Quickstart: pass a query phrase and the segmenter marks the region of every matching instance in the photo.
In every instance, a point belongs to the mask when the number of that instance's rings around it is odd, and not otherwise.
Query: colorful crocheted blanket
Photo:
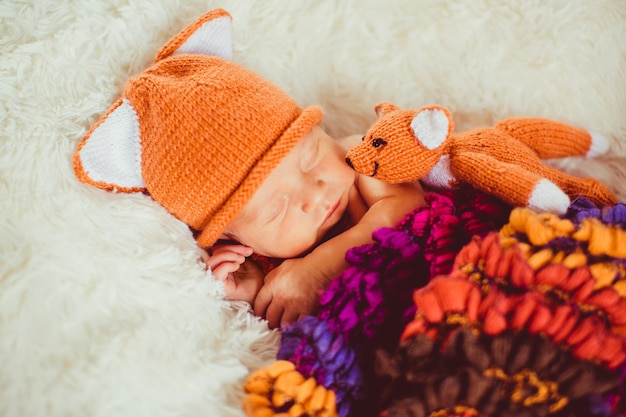
[[[409,214],[396,228],[382,228],[374,233],[374,243],[351,249],[346,256],[351,267],[335,279],[321,297],[318,315],[302,319],[283,331],[276,363],[252,373],[246,381],[243,407],[249,417],[296,416],[472,417],[477,416],[617,416],[625,414],[624,390],[626,351],[626,207],[622,203],[601,210],[585,199],[575,200],[565,216],[537,213],[527,209],[511,208],[493,198],[466,188],[455,192],[426,194],[428,205]]]

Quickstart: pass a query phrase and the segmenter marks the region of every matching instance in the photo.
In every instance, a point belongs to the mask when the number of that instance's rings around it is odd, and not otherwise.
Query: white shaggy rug
[[[248,372],[272,362],[280,336],[248,314],[245,306],[233,306],[221,300],[221,289],[196,261],[198,253],[189,230],[146,196],[111,194],[79,183],[71,170],[71,156],[78,140],[118,96],[126,78],[148,65],[162,44],[201,14],[219,6],[233,14],[234,60],[277,82],[303,105],[318,103],[326,109],[325,127],[336,137],[361,132],[374,120],[373,105],[385,99],[410,108],[437,102],[452,109],[459,129],[492,122],[507,116],[535,115],[554,118],[605,133],[612,139],[611,154],[599,161],[570,160],[558,165],[571,172],[601,178],[624,200],[626,196],[626,3],[622,0],[529,0],[525,1],[467,0],[444,2],[425,0],[321,0],[313,2],[278,0],[3,0],[0,4],[0,392],[0,416],[153,416],[240,416],[241,384]]]

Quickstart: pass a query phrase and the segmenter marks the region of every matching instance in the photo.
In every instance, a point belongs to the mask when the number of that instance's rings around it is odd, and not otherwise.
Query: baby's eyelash
[[[279,198],[279,202],[275,207],[267,223],[270,223],[283,217],[288,207],[288,197],[287,195],[283,195],[283,196]]]

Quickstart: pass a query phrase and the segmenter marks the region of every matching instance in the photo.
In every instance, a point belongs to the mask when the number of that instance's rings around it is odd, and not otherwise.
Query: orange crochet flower
[[[313,377],[307,379],[295,369],[295,365],[289,361],[279,360],[269,366],[258,370],[248,376],[244,388],[246,392],[242,405],[248,417],[268,417],[299,416],[320,417],[337,417],[335,392],[317,384]]]

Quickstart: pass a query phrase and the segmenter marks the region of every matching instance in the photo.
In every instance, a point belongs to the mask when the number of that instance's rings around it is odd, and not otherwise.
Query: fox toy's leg
[[[583,197],[588,199],[599,206],[608,206],[616,204],[618,200],[608,187],[598,180],[591,178],[581,178],[570,175],[545,165],[541,165],[539,174],[544,176],[556,184],[572,198]]]
[[[559,214],[565,213],[570,204],[570,200],[567,194],[551,181],[533,172],[527,170],[516,164],[503,162],[487,155],[467,152],[461,155],[455,156],[451,171],[458,179],[468,183],[481,190],[515,206],[529,207],[540,212],[549,212]],[[481,170],[481,175],[477,175],[477,168]]]
[[[496,124],[495,128],[508,134],[523,143],[535,151],[540,159],[548,159],[575,156],[593,157],[606,153],[609,147],[609,142],[604,136],[571,126],[567,124],[551,120],[539,118],[516,118],[503,120]]]

